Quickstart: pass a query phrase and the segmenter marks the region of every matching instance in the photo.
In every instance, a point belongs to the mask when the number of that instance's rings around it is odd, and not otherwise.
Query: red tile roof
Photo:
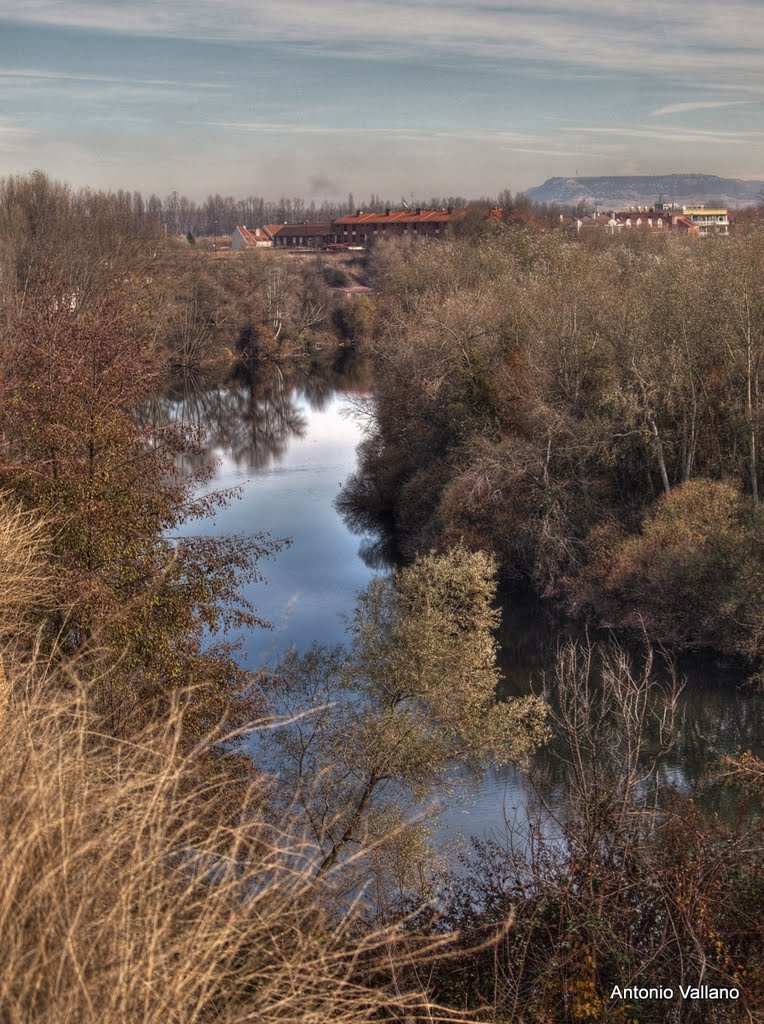
[[[378,224],[423,223],[447,223],[459,219],[465,215],[466,209],[461,208],[450,210],[432,210],[422,209],[418,212],[407,210],[400,210],[392,211],[388,214],[362,212],[335,219],[334,225]]]
[[[251,230],[242,225],[237,225],[237,229],[243,237],[246,245],[254,245],[261,244],[272,241],[272,237],[266,232],[264,234],[262,229]]]
[[[332,233],[332,224],[313,224],[305,223],[303,224],[282,224],[272,230],[273,237],[313,237],[326,235]]]

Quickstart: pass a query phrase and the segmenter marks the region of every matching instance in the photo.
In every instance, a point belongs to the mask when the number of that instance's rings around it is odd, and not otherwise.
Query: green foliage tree
[[[333,313],[333,321],[335,326],[345,340],[357,343],[367,338],[371,332],[373,325],[375,310],[373,302],[364,295],[354,298],[349,298],[337,305]]]
[[[497,702],[496,628],[498,613],[492,606],[495,584],[495,564],[485,555],[456,548],[444,555],[427,554],[389,577],[377,578],[359,595],[357,609],[349,623],[350,649],[314,647],[305,654],[289,653],[279,667],[277,679],[269,688],[271,711],[294,722],[273,733],[277,749],[274,762],[286,792],[297,796],[292,806],[303,817],[312,839],[323,848],[322,870],[327,870],[353,846],[395,836],[409,811],[429,797],[455,765],[478,767],[488,760],[524,761],[546,737],[545,706],[541,698],[527,697]]]

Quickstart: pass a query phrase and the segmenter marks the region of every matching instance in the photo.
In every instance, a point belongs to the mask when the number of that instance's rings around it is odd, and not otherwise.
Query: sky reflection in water
[[[244,650],[248,667],[254,668],[275,657],[292,644],[303,650],[315,642],[330,644],[343,642],[346,630],[340,616],[351,610],[355,593],[366,585],[375,573],[359,557],[360,538],[350,533],[332,503],[356,463],[356,446],[361,436],[351,417],[346,394],[335,393],[318,409],[301,391],[296,391],[290,398],[303,429],[301,434],[292,433],[288,446],[274,458],[256,460],[267,464],[255,469],[232,459],[229,452],[217,452],[221,460],[213,481],[214,488],[241,487],[241,495],[204,527],[205,532],[249,534],[264,530],[276,538],[291,538],[292,544],[274,559],[261,563],[268,582],[248,587],[246,596],[253,601],[259,614],[273,623],[274,631],[256,631],[245,636]]]
[[[345,641],[344,615],[351,613],[355,595],[378,572],[363,560],[372,538],[352,534],[334,507],[334,499],[357,464],[356,448],[363,435],[352,406],[353,391],[341,391],[341,380],[318,386],[315,378],[290,387],[279,378],[267,388],[246,383],[209,391],[192,404],[176,403],[172,414],[200,420],[209,432],[211,450],[218,462],[210,488],[241,488],[240,496],[208,522],[193,525],[194,532],[253,534],[261,531],[292,540],[291,546],[261,565],[268,582],[246,588],[258,614],[274,623],[274,631],[256,630],[242,636],[242,655],[249,668],[273,663],[291,643],[303,650],[315,643],[331,645]],[[684,666],[688,681],[683,701],[684,715],[676,746],[663,765],[664,779],[687,793],[701,787],[705,804],[716,810],[731,810],[730,791],[708,778],[709,752],[751,748],[764,734],[764,712],[761,699],[737,692],[743,676],[703,658]],[[448,841],[459,835],[503,835],[505,820],[523,831],[535,796],[527,776],[510,766],[496,766],[481,780],[458,778],[445,799],[449,805],[437,834]],[[557,645],[571,631],[529,596],[504,594],[501,661],[508,693],[526,692],[530,681],[538,688],[550,677]],[[538,757],[545,774],[544,796],[561,819],[565,804],[559,763],[546,751]]]

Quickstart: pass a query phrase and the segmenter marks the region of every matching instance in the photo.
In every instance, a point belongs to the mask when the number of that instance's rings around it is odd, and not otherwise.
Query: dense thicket
[[[541,803],[526,826],[509,823],[507,837],[477,844],[465,874],[454,874],[440,894],[444,913],[433,925],[450,934],[457,928],[465,954],[453,963],[434,966],[434,989],[442,999],[485,1013],[490,1021],[581,1022],[634,1020],[648,1024],[697,1024],[758,1020],[764,997],[764,887],[762,883],[764,832],[762,820],[743,805],[737,817],[725,822],[702,813],[694,803],[661,780],[661,757],[672,743],[678,709],[676,680],[658,683],[650,656],[639,666],[616,647],[567,646],[559,653],[554,683],[558,696],[553,724],[569,804],[562,822]],[[732,776],[761,790],[762,763],[751,758],[730,766]],[[494,948],[471,952],[481,935],[509,920],[511,925]],[[701,985],[737,995],[704,998],[681,993]]]
[[[405,554],[458,541],[495,552],[505,573],[530,578],[541,593],[593,611],[602,622],[615,626],[647,625],[652,636],[679,646],[709,646],[756,655],[760,652],[762,533],[760,498],[763,480],[760,452],[764,393],[764,233],[703,240],[644,235],[588,240],[504,228],[455,238],[437,246],[378,246],[372,259],[380,303],[373,352],[376,379],[373,427],[362,449],[362,470],[341,499],[351,519],[362,524],[388,519]]]

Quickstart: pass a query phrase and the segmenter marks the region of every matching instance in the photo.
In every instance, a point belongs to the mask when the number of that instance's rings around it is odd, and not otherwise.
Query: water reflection
[[[340,614],[350,611],[356,594],[374,574],[357,552],[364,539],[351,536],[334,507],[334,499],[354,467],[360,431],[348,408],[369,382],[364,363],[349,352],[337,356],[281,367],[271,364],[237,364],[231,372],[214,379],[181,377],[150,411],[156,425],[179,420],[206,431],[208,450],[195,458],[212,460],[209,490],[236,490],[239,498],[217,512],[212,520],[187,525],[194,533],[250,535],[264,530],[275,538],[289,538],[293,544],[261,567],[268,581],[244,589],[260,616],[274,624],[273,632],[258,630],[240,636],[245,664],[253,669],[273,660],[291,643],[303,649],[315,642],[336,643],[345,640],[345,626]]]
[[[260,470],[280,460],[285,454],[292,439],[305,437],[307,421],[295,404],[294,389],[280,380],[269,383],[250,378],[232,381],[224,404],[225,418],[217,422],[210,435],[212,446],[225,451],[226,455],[236,466],[254,470]]]
[[[206,430],[210,451],[220,459],[213,473],[212,487],[240,487],[242,497],[201,528],[208,533],[248,533],[265,530],[278,537],[291,536],[293,546],[263,568],[269,581],[246,592],[260,613],[278,627],[272,635],[258,631],[241,638],[249,667],[274,659],[291,642],[304,649],[314,643],[341,643],[345,635],[341,615],[351,611],[355,594],[375,573],[401,561],[391,530],[364,531],[368,523],[339,516],[335,500],[357,464],[356,450],[362,430],[350,407],[369,387],[368,369],[353,354],[287,367],[242,364],[220,378],[182,378],[147,413],[156,424],[180,419]],[[736,804],[730,790],[714,780],[714,765],[721,754],[760,747],[764,738],[764,701],[739,688],[746,675],[743,666],[700,658],[679,663],[678,671],[686,680],[675,746],[661,764],[661,780],[700,797],[711,809],[730,814]],[[563,769],[552,747],[539,754],[533,779],[511,767],[497,766],[480,781],[468,779],[454,783],[462,799],[451,805],[443,830],[449,836],[461,827],[468,835],[500,830],[505,819],[523,823],[540,798],[564,817]],[[499,636],[504,695],[521,694],[532,688],[554,700],[554,663],[559,644],[581,632],[518,587],[501,591],[502,622]]]
[[[719,780],[717,769],[723,756],[746,750],[764,754],[764,699],[746,686],[747,666],[730,659],[697,656],[673,659],[656,651],[653,672],[666,684],[673,672],[683,688],[679,700],[679,715],[672,749],[660,760],[659,781],[698,798],[708,810],[731,815],[738,805],[737,795]],[[535,691],[555,704],[555,661],[559,646],[569,640],[607,644],[614,638],[606,632],[585,631],[537,600],[530,592],[514,588],[501,591],[502,619],[499,638],[501,644],[500,659],[503,675],[502,693],[511,695]],[[562,784],[561,761],[555,756],[563,753],[552,745],[537,759],[536,782],[542,796],[553,804]],[[637,669],[641,668],[645,654],[644,646],[633,644],[629,652]]]
[[[705,809],[728,817],[734,815],[740,803],[740,795],[719,780],[718,770],[722,757],[748,750],[764,755],[764,699],[745,687],[748,670],[740,662],[706,656],[680,659],[675,663],[656,653],[655,671],[666,680],[672,670],[683,684],[673,748],[660,760],[658,781],[697,798]],[[541,603],[529,589],[515,585],[502,587],[497,596],[502,612],[498,638],[500,644],[499,659],[502,675],[500,696],[510,697],[536,692],[556,705],[555,666],[558,648],[568,640],[611,642],[610,634],[586,631],[557,612],[547,603]],[[538,755],[530,777],[509,766],[497,766],[479,782],[464,780],[460,788],[461,803],[449,813],[447,833],[462,819],[475,832],[501,830],[505,819],[526,826],[530,807],[542,805],[564,818],[565,798],[564,751],[555,740]],[[362,555],[370,565],[401,564],[389,522],[377,521],[375,531],[362,547]],[[372,529],[375,523],[365,507],[353,508],[347,500],[341,504],[348,529]],[[635,645],[630,651],[637,668],[645,655],[643,646]]]
[[[343,350],[329,358],[319,358],[283,366],[272,363],[237,361],[228,371],[184,373],[171,381],[164,395],[155,401],[146,415],[154,427],[173,421],[180,421],[199,426],[206,433],[208,452],[222,454],[238,468],[257,471],[276,464],[283,458],[292,442],[305,437],[308,422],[302,406],[306,402],[311,411],[320,412],[339,394],[352,395],[369,387],[368,366],[353,350]],[[193,468],[198,468],[209,455],[200,454]]]

